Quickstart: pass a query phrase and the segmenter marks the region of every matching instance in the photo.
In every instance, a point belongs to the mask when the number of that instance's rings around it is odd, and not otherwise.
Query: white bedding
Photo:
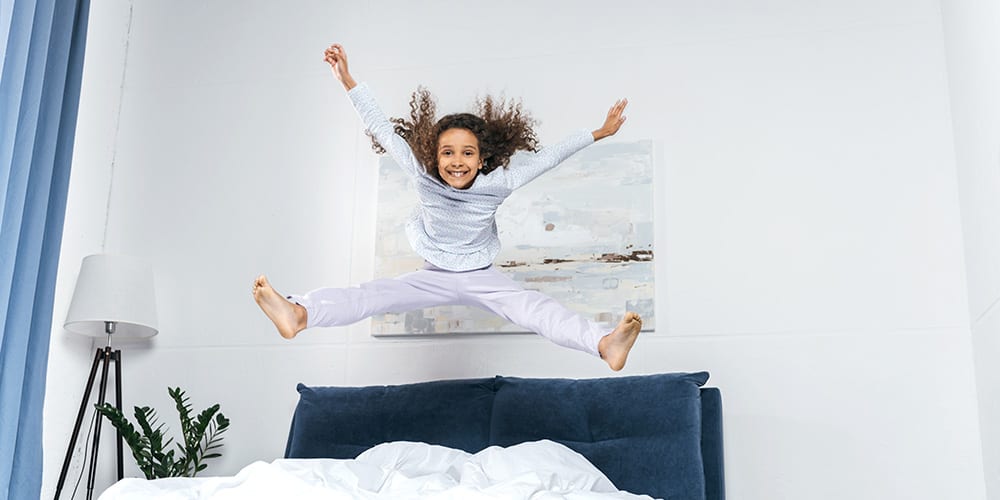
[[[277,499],[331,500],[336,499],[529,499],[535,500],[644,499],[651,498],[618,491],[604,475],[581,455],[560,444],[548,440],[520,444],[507,448],[491,447],[475,454],[425,443],[397,442],[379,445],[366,451],[353,460],[317,459],[279,459],[270,463],[255,462],[231,477],[175,478],[150,481],[132,478],[120,481],[104,492],[99,500]]]

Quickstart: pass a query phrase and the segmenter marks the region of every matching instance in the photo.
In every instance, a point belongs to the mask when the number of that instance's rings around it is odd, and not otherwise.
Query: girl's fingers
[[[626,119],[623,113],[628,103],[627,99],[622,98],[616,101],[610,108],[608,112],[605,128],[610,131],[610,135],[614,135],[622,125]]]
[[[324,53],[328,55],[332,54],[340,56],[343,56],[344,52],[343,47],[338,44],[333,44],[324,50]]]
[[[343,49],[342,45],[335,43],[328,46],[324,51],[324,61],[330,65],[336,72],[340,66],[339,70],[343,70],[347,63],[346,60],[346,54]]]
[[[612,106],[608,113],[609,119],[614,118],[620,121],[622,118],[622,114],[624,110],[627,105],[627,99],[620,99]]]

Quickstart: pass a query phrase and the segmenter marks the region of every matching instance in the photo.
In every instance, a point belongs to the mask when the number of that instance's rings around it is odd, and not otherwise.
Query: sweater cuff
[[[365,100],[365,97],[370,96],[370,91],[368,87],[366,82],[359,83],[353,88],[347,92],[349,99],[356,105]]]

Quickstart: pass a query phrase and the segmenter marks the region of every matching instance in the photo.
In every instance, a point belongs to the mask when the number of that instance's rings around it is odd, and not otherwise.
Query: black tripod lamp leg
[[[121,351],[116,349],[113,353],[112,358],[115,362],[116,397],[116,408],[122,412],[122,398],[121,375]],[[117,433],[117,475],[118,480],[123,479],[123,436],[119,430]]]
[[[79,433],[93,386],[98,366],[103,356],[103,349],[98,349],[95,356],[76,420],[62,467],[56,488],[54,498],[58,499],[65,482],[68,471],[71,461],[73,452]]]
[[[102,418],[95,418],[95,424],[93,445],[89,467],[87,491],[87,500],[92,500],[96,473],[96,469],[101,430]],[[111,351],[110,347],[105,347],[102,351],[103,356],[102,373],[99,390],[99,395],[97,405],[103,405],[106,399],[107,379],[111,355]]]

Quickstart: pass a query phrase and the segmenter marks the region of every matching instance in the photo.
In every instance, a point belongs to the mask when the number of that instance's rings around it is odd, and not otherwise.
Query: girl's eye
[[[442,153],[444,156],[449,156],[451,155],[451,151],[446,151]]]

